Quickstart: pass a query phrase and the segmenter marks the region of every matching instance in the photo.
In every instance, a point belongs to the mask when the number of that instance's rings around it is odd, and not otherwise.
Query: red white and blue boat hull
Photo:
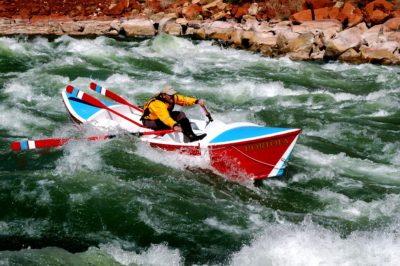
[[[218,121],[214,121],[209,124],[200,120],[190,120],[196,134],[207,133],[206,137],[200,141],[185,143],[182,133],[172,133],[161,136],[153,135],[143,136],[139,139],[153,147],[169,151],[174,151],[195,156],[201,156],[218,173],[235,180],[258,179],[279,176],[283,174],[301,130],[299,129],[264,127],[251,123],[244,122],[228,124]],[[106,110],[88,104],[82,101],[76,95],[62,92],[64,102],[71,116],[79,123],[89,123],[101,127],[118,127],[131,132],[150,131],[125,120]],[[108,107],[140,123],[141,112],[120,104],[102,101]]]

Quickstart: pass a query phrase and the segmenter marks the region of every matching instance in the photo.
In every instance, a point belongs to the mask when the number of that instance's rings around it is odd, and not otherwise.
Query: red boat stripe
[[[273,139],[286,137],[294,135],[298,135],[301,131],[301,129],[299,129],[299,130],[286,133],[286,134],[275,135],[270,137],[266,136],[255,139],[246,140],[238,142],[226,143],[218,144],[214,144],[210,143],[208,147],[212,147],[214,149],[222,147],[230,146],[235,145],[233,146],[240,145],[247,143],[251,143],[258,142],[263,139],[266,138],[268,138],[268,140],[273,140]]]

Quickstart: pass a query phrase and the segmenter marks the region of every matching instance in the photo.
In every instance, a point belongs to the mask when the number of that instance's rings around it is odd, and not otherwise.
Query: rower
[[[196,135],[193,131],[189,120],[183,111],[173,111],[175,104],[183,106],[192,106],[196,104],[203,106],[205,105],[205,100],[181,95],[176,92],[172,86],[167,85],[154,96],[144,104],[144,110],[141,119],[145,127],[155,130],[163,130],[172,128],[176,132],[181,132],[185,135],[185,140],[191,142],[200,140],[204,138],[207,134]]]

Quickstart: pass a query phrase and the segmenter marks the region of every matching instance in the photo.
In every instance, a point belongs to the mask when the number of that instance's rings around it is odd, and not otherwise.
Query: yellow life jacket
[[[177,122],[171,118],[170,113],[174,109],[175,104],[183,106],[192,106],[196,104],[198,100],[197,98],[189,97],[177,94],[173,95],[173,103],[168,103],[159,95],[150,99],[149,101],[144,104],[144,108],[143,114],[141,120],[155,120],[159,119],[161,121],[165,124],[172,128]]]

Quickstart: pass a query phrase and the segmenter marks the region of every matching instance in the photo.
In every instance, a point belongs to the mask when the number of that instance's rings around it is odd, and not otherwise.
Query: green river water
[[[163,35],[150,39],[76,39],[65,36],[50,40],[44,38],[0,37],[0,265],[400,265],[400,66],[351,65],[334,62],[316,63],[291,61],[287,58],[273,59],[244,51],[222,48],[208,41],[199,42]],[[290,167],[283,177],[267,179],[257,184],[230,181],[214,173],[200,160],[182,155],[154,150],[130,137],[95,142],[73,141],[62,148],[12,153],[10,143],[16,140],[98,135],[95,128],[87,126],[77,127],[70,119],[62,101],[61,93],[69,83],[87,92],[92,80],[140,105],[158,89],[168,82],[183,94],[204,98],[213,117],[226,122],[248,121],[262,125],[303,129],[292,156]],[[189,117],[206,119],[198,107],[184,109]]]

